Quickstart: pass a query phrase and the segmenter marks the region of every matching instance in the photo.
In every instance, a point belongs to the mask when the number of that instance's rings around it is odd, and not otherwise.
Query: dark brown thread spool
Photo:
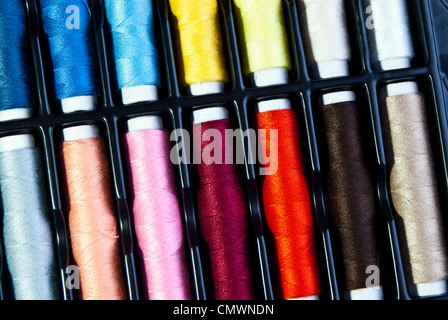
[[[376,236],[376,221],[377,213],[376,206],[375,185],[367,164],[364,140],[362,135],[360,108],[355,101],[355,94],[351,91],[342,91],[323,95],[323,117],[328,150],[329,168],[327,180],[329,210],[336,229],[337,237],[340,241],[340,247],[345,274],[345,280],[346,298],[354,300],[383,300],[383,291],[381,285],[368,283],[369,270],[372,266],[378,268],[380,257]]]

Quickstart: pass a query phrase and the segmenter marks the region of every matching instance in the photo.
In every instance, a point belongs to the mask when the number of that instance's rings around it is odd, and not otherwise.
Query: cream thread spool
[[[422,297],[439,296],[448,293],[448,287],[447,280],[439,280],[441,281],[436,281],[424,283],[420,283],[408,284],[408,289],[411,296],[416,297]],[[417,83],[413,81],[404,81],[406,82],[393,83],[386,86],[382,89],[380,93],[382,98],[389,97],[393,97],[402,96],[406,95],[419,93],[419,88]]]
[[[299,14],[301,22],[307,61],[311,67],[313,77],[322,79],[349,76],[349,62],[351,59],[351,50],[347,26],[345,8],[343,0],[299,0]]]

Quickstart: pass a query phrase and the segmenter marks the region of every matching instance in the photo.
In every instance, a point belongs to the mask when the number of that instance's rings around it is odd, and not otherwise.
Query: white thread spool
[[[322,79],[329,78],[341,77],[349,75],[349,62],[351,59],[351,50],[347,27],[344,0],[299,0],[300,17],[307,60],[312,69],[313,77]]]
[[[366,26],[368,35],[372,64],[374,69],[383,71],[407,68],[411,67],[411,61],[415,54],[413,44],[406,0],[364,0],[364,4],[366,17]]]

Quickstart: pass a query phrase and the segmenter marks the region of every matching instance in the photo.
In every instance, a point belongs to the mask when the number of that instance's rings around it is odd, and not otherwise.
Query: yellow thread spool
[[[243,62],[243,70],[246,75],[259,71],[276,68],[291,69],[291,61],[289,53],[288,38],[284,20],[282,4],[282,0],[234,0],[235,8],[235,17],[237,22],[240,35],[240,40],[241,54]]]
[[[177,47],[180,78],[183,86],[189,86],[196,84],[210,82],[226,82],[228,77],[225,65],[223,50],[223,44],[220,25],[217,0],[169,0],[173,17],[173,28],[176,35],[178,45]]]

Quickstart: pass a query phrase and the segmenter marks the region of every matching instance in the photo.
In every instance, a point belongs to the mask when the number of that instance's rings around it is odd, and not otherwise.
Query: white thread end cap
[[[194,123],[197,124],[213,121],[223,120],[229,118],[229,114],[227,109],[223,107],[212,107],[208,108],[205,108],[193,111],[193,115]]]
[[[289,78],[287,69],[283,68],[271,68],[268,69],[257,71],[253,73],[253,81],[256,87],[263,87],[284,84],[288,84]]]
[[[312,70],[315,77],[322,79],[336,78],[341,77],[349,76],[349,64],[347,60],[335,60],[333,61],[319,62],[314,65]]]
[[[98,127],[94,125],[79,125],[81,126],[76,126],[64,128],[62,131],[64,141],[74,141],[83,139],[96,138],[100,136]]]
[[[151,129],[156,130],[162,130],[163,128],[163,122],[161,117],[159,116],[139,116],[141,117],[136,117],[128,120],[127,123],[128,132],[132,132]]]
[[[264,112],[274,111],[281,110],[287,110],[291,109],[291,104],[290,100],[286,99],[276,99],[272,100],[264,101],[258,103],[257,106],[257,112],[261,113]]]
[[[29,134],[21,134],[19,135],[6,136],[1,138],[0,139],[0,152],[6,152],[18,150],[20,149],[31,148],[35,147],[35,141],[33,135]]]
[[[33,110],[28,108],[18,108],[16,109],[12,109],[1,111],[0,112],[0,122],[4,122],[8,121],[19,120],[27,119],[31,118],[33,114]]]
[[[412,285],[410,288],[411,295],[414,296],[419,297],[423,297],[440,296],[446,294],[448,291],[447,281],[443,280],[442,281],[438,281],[429,283],[419,284]]]
[[[418,85],[416,82],[410,81],[406,81],[408,82],[402,82],[390,84],[386,86],[386,93],[388,97],[418,93],[419,91]]]
[[[124,105],[128,105],[143,102],[147,102],[154,101],[158,100],[158,90],[157,86],[151,85],[142,85],[138,86],[122,88],[121,92],[122,96],[122,100]]]
[[[356,96],[354,92],[352,91],[338,91],[340,92],[335,92],[329,93],[322,95],[322,103],[324,106],[327,105],[340,103],[345,102],[352,102],[356,101]]]
[[[190,91],[191,95],[196,96],[214,94],[220,93],[224,91],[224,83],[219,81],[215,81],[217,82],[205,82],[196,84],[192,84],[190,87]]]
[[[378,287],[365,288],[354,290],[351,291],[346,293],[348,299],[352,300],[365,301],[377,301],[384,300],[384,296],[383,289],[381,286],[376,286]]]
[[[61,105],[63,114],[64,113],[68,113],[84,111],[92,111],[96,109],[97,107],[97,97],[93,96],[80,96],[78,97],[74,97],[61,100]]]

